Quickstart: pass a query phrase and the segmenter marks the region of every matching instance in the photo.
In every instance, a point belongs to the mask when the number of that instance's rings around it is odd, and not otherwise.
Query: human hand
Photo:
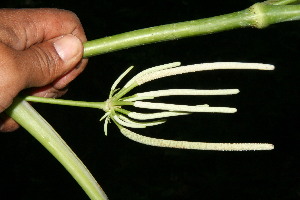
[[[30,95],[56,98],[67,92],[66,86],[83,71],[87,63],[87,59],[82,59],[83,51],[83,47],[82,43],[86,41],[85,33],[77,16],[73,12],[57,9],[0,9],[0,114],[0,131],[12,131],[17,129],[18,125],[13,119],[9,118],[2,113],[9,106],[20,91],[29,88]]]

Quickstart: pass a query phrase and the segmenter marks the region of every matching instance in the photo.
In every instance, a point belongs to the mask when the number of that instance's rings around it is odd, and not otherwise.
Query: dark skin
[[[87,63],[87,59],[82,59],[83,51],[83,47],[82,43],[86,41],[86,37],[80,21],[75,14],[69,11],[56,9],[0,9],[0,106],[0,131],[5,132],[13,131],[17,129],[18,125],[15,121],[4,114],[5,109],[9,107],[14,99],[20,92],[25,90],[28,94],[37,96],[57,98],[61,96],[67,92],[66,86],[79,75],[84,69]]]

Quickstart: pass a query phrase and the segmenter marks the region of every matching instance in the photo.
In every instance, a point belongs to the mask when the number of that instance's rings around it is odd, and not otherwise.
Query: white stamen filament
[[[200,106],[180,105],[175,104],[155,103],[148,102],[136,101],[133,105],[134,107],[150,109],[155,109],[171,111],[184,112],[208,112],[227,113],[234,113],[237,111],[236,108],[222,107],[212,107],[200,105]]]
[[[124,128],[120,128],[121,133],[125,136],[134,141],[144,144],[152,146],[165,147],[172,148],[185,149],[206,150],[228,151],[237,151],[258,150],[271,150],[275,148],[272,144],[260,143],[212,143],[198,142],[180,141],[168,140],[146,137],[148,136],[143,136],[133,132],[123,127]]]
[[[103,121],[102,120],[107,118],[107,117],[110,113],[111,112],[106,112],[101,118],[99,121]]]
[[[171,112],[166,112],[150,113],[143,113],[131,112],[127,115],[130,117],[134,119],[143,120],[149,120],[154,119],[165,118],[175,116],[186,115],[190,113]]]
[[[136,80],[137,84],[140,85],[153,80],[169,76],[200,71],[210,70],[227,69],[247,69],[268,70],[273,70],[274,66],[273,65],[257,63],[249,63],[229,62],[218,62],[214,63],[207,63],[191,65],[177,67],[175,68],[167,69],[147,74],[137,79]]]
[[[146,126],[142,124],[134,123],[130,123],[122,120],[116,115],[115,114],[113,118],[117,121],[115,122],[117,122],[122,125],[126,127],[135,128],[146,128]]]
[[[137,122],[132,120],[128,118],[123,115],[118,115],[119,118],[125,122],[130,123],[134,125],[140,125],[149,126],[153,126],[161,124],[166,122],[165,120],[150,122]]]
[[[126,101],[132,101],[143,100],[147,100],[154,99],[153,95],[152,97],[148,96],[142,96],[138,97],[137,95],[132,95],[134,96],[124,98],[124,99],[121,100]]]
[[[106,137],[108,133],[107,125],[108,127],[109,120],[109,116],[105,118],[104,127],[104,131]]]
[[[132,84],[135,80],[147,74],[152,73],[154,72],[163,70],[176,67],[180,66],[182,64],[179,62],[172,62],[174,63],[170,63],[157,66],[153,67],[147,69],[142,71],[136,75],[130,80],[126,83],[124,87],[126,88],[127,87]]]
[[[169,89],[167,90],[160,90],[147,92],[139,93],[136,94],[137,97],[159,97],[164,96],[183,95],[230,95],[239,93],[239,90],[237,89],[226,89],[210,90],[206,90],[188,89]]]
[[[126,71],[121,74],[113,84],[111,87],[111,89],[110,93],[109,98],[113,95],[113,91],[114,92],[116,87],[119,83],[127,74],[128,72],[129,74],[129,71],[134,67],[132,66],[130,67],[126,70]]]

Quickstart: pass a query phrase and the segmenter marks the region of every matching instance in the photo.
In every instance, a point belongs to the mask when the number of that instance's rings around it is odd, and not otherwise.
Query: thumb
[[[34,87],[39,87],[44,86],[54,81],[58,78],[65,74],[72,69],[81,61],[83,53],[83,47],[82,43],[76,36],[69,34],[57,38],[34,45],[24,51],[20,52],[21,55],[18,60],[21,62],[19,65],[23,72],[26,76],[23,76],[24,86],[25,88]]]

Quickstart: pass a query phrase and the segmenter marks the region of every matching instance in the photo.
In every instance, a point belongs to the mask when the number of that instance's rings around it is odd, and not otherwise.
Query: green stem
[[[90,198],[94,200],[103,200],[107,199],[106,195],[93,177],[85,166],[76,155],[63,140],[59,135],[35,109],[28,103],[22,99],[16,98],[13,104],[5,112],[14,119],[18,123],[30,133],[61,163],[79,184]]]
[[[33,96],[27,96],[23,98],[21,99],[23,100],[31,102],[44,103],[50,104],[61,105],[80,107],[93,108],[104,109],[107,105],[107,103],[105,102],[94,102],[78,101],[61,99],[57,99],[41,97]],[[116,100],[112,102],[113,106],[118,106],[133,105],[133,102],[125,101],[118,101]],[[20,100],[21,98],[19,96]]]
[[[271,24],[287,21],[298,20],[300,19],[300,5],[272,5],[265,3],[257,3],[247,9],[237,12],[214,17],[184,22],[165,25],[142,29],[111,36],[86,42],[84,45],[84,57],[88,57],[111,52],[136,46],[164,41],[173,40],[188,37],[203,35],[238,28],[248,27],[263,28]]]
[[[300,0],[270,0],[263,2],[269,4],[274,5],[286,5],[298,2]]]
[[[82,107],[95,108],[102,109],[105,107],[106,103],[107,102],[95,102],[77,101],[71,100],[57,99],[40,97],[32,96],[26,96],[24,99],[24,100],[32,102],[46,103],[50,104],[63,105],[71,106]]]

